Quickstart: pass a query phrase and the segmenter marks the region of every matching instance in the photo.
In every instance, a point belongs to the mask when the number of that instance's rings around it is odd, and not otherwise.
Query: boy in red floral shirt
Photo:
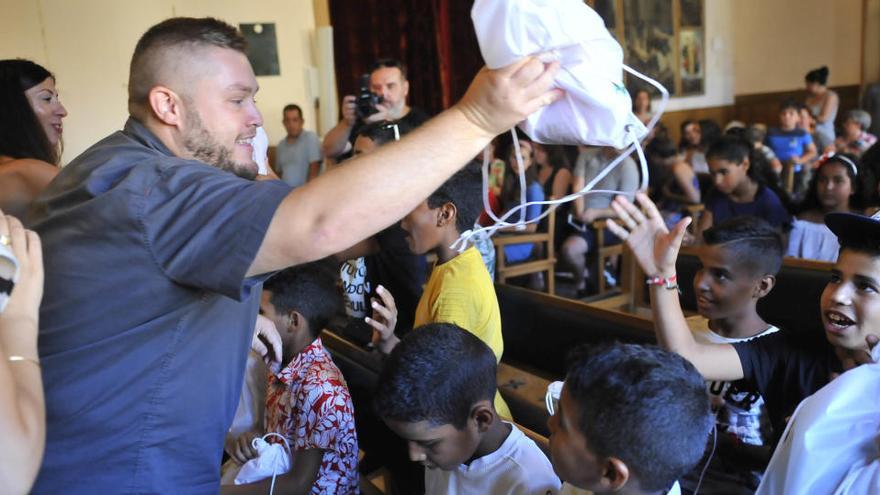
[[[278,493],[324,493],[345,494],[358,493],[357,444],[353,408],[348,388],[342,375],[323,346],[319,333],[342,305],[332,269],[316,263],[287,269],[278,273],[265,283],[261,305],[261,312],[276,325],[283,342],[283,362],[289,363],[277,373],[269,372],[266,406],[266,432],[249,432],[239,437],[233,458],[242,464],[257,456],[251,440],[269,432],[281,434],[287,439],[291,450],[291,470],[276,479]],[[271,478],[259,482],[236,486],[224,486],[222,493],[268,493]]]

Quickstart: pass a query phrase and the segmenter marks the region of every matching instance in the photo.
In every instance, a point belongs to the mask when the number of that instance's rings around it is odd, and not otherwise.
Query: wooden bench
[[[496,284],[496,292],[500,306],[505,349],[503,360],[519,368],[535,372],[549,378],[559,379],[565,372],[565,353],[579,344],[595,344],[611,341],[619,341],[637,343],[655,343],[653,325],[649,312],[642,311],[635,315],[621,309],[605,307],[600,303],[587,303],[502,284]]]

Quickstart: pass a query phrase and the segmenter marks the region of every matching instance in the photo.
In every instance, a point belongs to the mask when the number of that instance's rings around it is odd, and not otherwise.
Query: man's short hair
[[[418,327],[404,337],[389,355],[380,374],[374,404],[380,418],[412,423],[426,421],[435,426],[450,424],[459,429],[464,429],[472,409],[477,402],[487,399],[492,405],[496,391],[496,363],[494,354],[488,346],[474,335],[451,323],[434,323]]]
[[[781,232],[763,219],[753,216],[736,216],[714,225],[703,233],[704,242],[708,245],[723,245],[725,249],[735,252],[740,266],[747,267],[753,276],[777,275],[782,265],[784,253],[784,247]]]
[[[293,110],[297,111],[301,119],[302,117],[303,119],[303,114],[302,110],[300,106],[296,104],[287,104],[283,109],[282,115],[283,114],[284,115],[289,111],[293,111]]]
[[[130,64],[129,87],[129,112],[133,115],[139,115],[148,105],[148,98],[150,90],[157,85],[168,83],[162,79],[167,77],[166,71],[175,51],[186,50],[210,46],[230,49],[245,53],[247,48],[247,42],[236,28],[215,18],[200,18],[176,17],[160,22],[149,29],[138,41]]]
[[[336,283],[337,277],[332,261],[324,260],[288,268],[277,273],[264,283],[263,289],[271,292],[270,302],[278,312],[286,314],[295,311],[301,314],[309,324],[309,330],[315,338],[327,325],[333,316],[342,310],[342,295]]]
[[[481,165],[477,160],[472,160],[450,178],[428,197],[427,202],[430,209],[438,208],[446,203],[452,203],[456,208],[456,228],[459,233],[472,229],[483,209],[482,196],[482,178]]]
[[[692,469],[702,457],[714,422],[704,380],[691,363],[677,354],[656,347],[627,344],[615,344],[575,350],[573,354],[564,387],[578,407],[581,416],[573,418],[591,450],[601,458],[615,457],[623,461],[636,476],[642,489],[648,492],[669,490],[675,481]]]
[[[377,70],[383,68],[397,68],[400,70],[401,74],[403,80],[407,80],[407,69],[405,64],[400,61],[396,59],[390,58],[382,58],[377,60],[371,65],[369,69],[369,73],[371,74]]]

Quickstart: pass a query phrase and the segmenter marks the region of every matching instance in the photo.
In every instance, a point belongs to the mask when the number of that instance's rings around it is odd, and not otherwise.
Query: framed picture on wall
[[[672,0],[628,0],[623,3],[623,45],[625,62],[634,69],[655,79],[672,92],[675,87],[675,32],[673,24]]]
[[[252,66],[256,76],[275,76],[280,75],[275,25],[274,23],[243,23],[238,25],[242,34],[248,42],[248,51],[247,56]]]
[[[703,94],[704,90],[703,88],[704,74],[703,37],[701,29],[681,29],[679,36],[679,45],[680,49],[679,58],[679,74],[681,82],[681,95]]]
[[[672,96],[685,96],[701,94],[705,92],[705,63],[704,0],[585,0],[604,20],[606,26],[624,50],[624,60],[626,64],[663,84]],[[631,93],[643,88],[656,95],[656,89],[640,80],[627,75],[626,84]]]

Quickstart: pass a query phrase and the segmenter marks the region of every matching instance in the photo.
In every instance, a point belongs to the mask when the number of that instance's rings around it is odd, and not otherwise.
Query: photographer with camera
[[[423,110],[406,105],[409,87],[406,68],[400,61],[393,59],[380,59],[371,66],[370,73],[361,77],[358,95],[346,95],[342,101],[342,118],[338,124],[325,135],[322,147],[325,157],[337,160],[347,158],[353,149],[353,142],[361,126],[377,122],[385,121],[402,122],[407,128],[416,128],[430,118]]]

